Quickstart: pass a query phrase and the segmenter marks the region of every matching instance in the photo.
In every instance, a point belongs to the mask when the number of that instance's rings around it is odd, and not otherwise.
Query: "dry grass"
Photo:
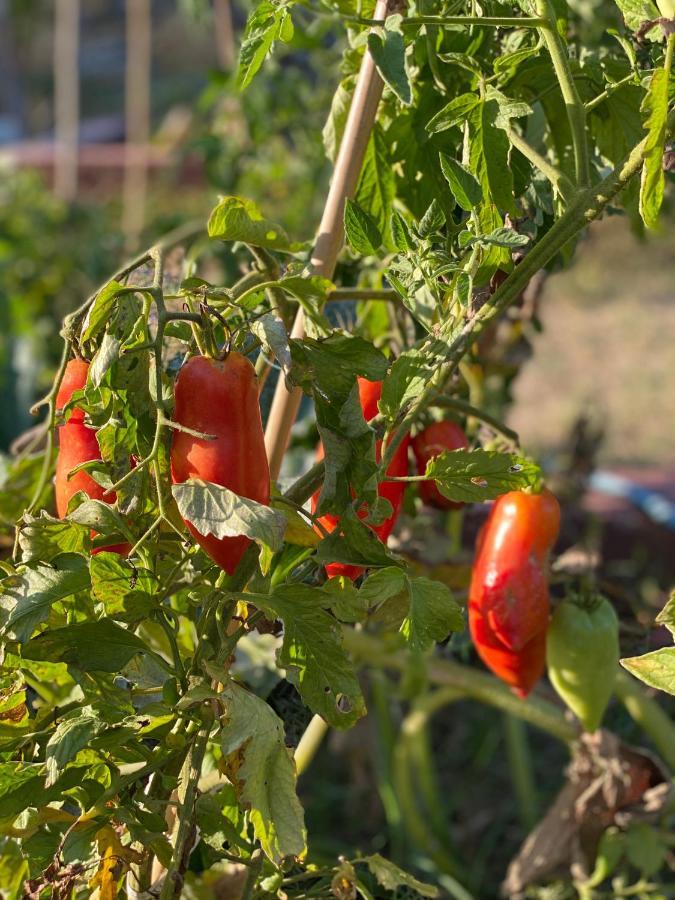
[[[515,386],[515,402],[510,418],[528,450],[539,454],[562,445],[575,418],[586,409],[607,429],[599,460],[604,464],[627,463],[673,466],[675,437],[675,250],[672,226],[667,234],[642,243],[633,236],[625,219],[613,218],[594,226],[580,247],[572,269],[548,279],[541,310],[544,332],[534,338],[534,356]]]

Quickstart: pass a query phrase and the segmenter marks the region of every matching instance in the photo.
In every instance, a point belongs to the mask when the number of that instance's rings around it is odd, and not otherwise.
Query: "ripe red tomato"
[[[372,529],[382,542],[386,543],[394,527],[400,513],[406,486],[405,482],[394,482],[382,481],[378,487],[378,495],[388,500],[392,507],[392,514],[378,526],[372,526]],[[366,422],[370,420],[378,414],[378,403],[382,390],[382,382],[372,382],[360,377],[357,380],[360,402]],[[387,474],[392,477],[405,477],[408,473],[408,452],[410,440],[407,435],[397,448],[387,469]],[[342,575],[354,580],[365,571],[363,567],[339,563],[331,563],[326,566],[326,571],[329,577]],[[318,520],[329,533],[336,528],[339,522],[339,517],[327,513]],[[381,459],[383,441],[379,440],[376,443],[376,459],[379,464]],[[319,495],[317,491],[312,498],[312,512],[316,511]],[[317,461],[323,458],[323,448],[320,443],[317,449]],[[359,518],[366,518],[366,510],[358,511]]]
[[[423,475],[426,470],[427,463],[433,458],[448,450],[464,449],[469,447],[467,436],[459,425],[451,421],[446,420],[432,423],[415,436],[412,442],[412,446],[416,461],[418,474]],[[433,479],[429,479],[419,483],[418,487],[420,497],[425,504],[441,509],[460,509],[464,504],[452,501],[442,495]]]
[[[469,607],[469,626],[477,653],[494,674],[514,689],[515,693],[522,698],[528,695],[543,673],[545,667],[546,651],[546,630],[541,631],[517,652],[508,648],[495,636],[486,620],[475,607]]]
[[[96,430],[84,426],[84,411],[76,406],[72,411],[65,425],[59,427],[59,450],[56,463],[55,486],[55,494],[57,514],[59,518],[66,518],[69,501],[77,491],[83,491],[92,499],[114,504],[116,498],[115,492],[107,491],[86,472],[82,471],[76,473],[69,479],[68,474],[76,467],[87,461],[101,459],[100,449],[96,437]],[[61,385],[57,395],[56,405],[60,410],[68,403],[75,391],[83,389],[86,383],[89,363],[80,359],[73,359],[67,365]],[[99,548],[91,551],[95,554],[104,550],[126,556],[131,548],[128,542]]]
[[[556,498],[545,489],[539,495],[513,491],[498,498],[486,523],[480,533],[469,593],[469,619],[473,638],[481,658],[498,676],[514,686],[514,675],[510,680],[503,674],[510,667],[515,670],[522,655],[523,685],[537,668],[533,662],[534,647],[544,644],[550,610],[547,571],[547,557],[558,535],[561,512]]]
[[[215,436],[214,440],[201,439],[179,431],[173,433],[171,456],[171,474],[174,483],[182,483],[190,479],[199,479],[221,485],[239,495],[266,505],[270,502],[270,476],[258,397],[258,387],[254,368],[246,358],[231,351],[223,361],[200,356],[192,357],[181,369],[176,382],[174,421],[197,431]],[[233,573],[251,540],[244,536],[218,538],[213,535],[202,535],[189,523],[185,523],[195,539],[215,562],[229,574]]]

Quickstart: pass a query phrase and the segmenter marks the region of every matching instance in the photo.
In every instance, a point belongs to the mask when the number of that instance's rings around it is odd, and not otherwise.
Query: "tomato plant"
[[[13,465],[34,477],[16,528],[13,559],[3,561],[0,816],[8,896],[179,896],[184,889],[201,897],[215,881],[238,897],[381,897],[400,889],[437,897],[441,888],[466,897],[461,875],[426,838],[430,826],[408,802],[406,827],[438,862],[437,885],[424,883],[378,853],[314,860],[296,787],[328,729],[348,730],[366,714],[367,670],[402,672],[401,691],[412,703],[391,768],[404,798],[414,797],[404,754],[425,760],[418,732],[436,710],[462,697],[481,701],[572,745],[580,732],[545,691],[522,699],[477,666],[465,642],[463,662],[451,658],[465,626],[463,588],[430,577],[388,544],[406,488],[432,485],[446,502],[471,506],[496,501],[479,544],[469,596],[469,617],[476,650],[502,679],[525,695],[543,670],[549,616],[548,561],[558,530],[558,505],[508,427],[472,401],[470,378],[493,327],[539,273],[567,264],[586,226],[611,208],[655,228],[665,189],[663,157],[672,129],[669,90],[675,35],[648,0],[638,9],[622,0],[623,31],[582,42],[583,28],[567,7],[537,0],[515,5],[413,5],[404,15],[380,1],[373,11],[342,2],[323,6],[344,42],[342,75],[324,133],[334,173],[315,247],[296,241],[248,198],[223,196],[183,260],[179,279],[166,275],[167,252],[186,236],[162,241],[118,272],[64,319],[62,361],[48,396],[44,448],[29,447]],[[276,44],[291,44],[313,11],[293,2],[263,2],[252,11],[243,37],[238,80],[246,88]],[[409,436],[448,406],[465,417],[469,443],[426,455],[424,473],[407,475]],[[640,691],[619,681],[617,691],[672,766],[673,728]],[[285,683],[310,720],[299,741],[291,739],[259,675],[260,667],[275,684]],[[311,466],[294,425],[306,397],[323,456]],[[217,283],[204,258],[216,242],[242,269],[240,279]],[[661,777],[658,765],[640,771],[634,755],[628,807]],[[656,873],[626,838],[621,850],[646,878]],[[351,303],[349,324],[328,312],[338,301]],[[438,799],[427,776],[421,789],[432,812]],[[597,747],[589,770],[610,771]],[[276,379],[271,407],[260,399]],[[355,577],[325,580],[325,570]]]

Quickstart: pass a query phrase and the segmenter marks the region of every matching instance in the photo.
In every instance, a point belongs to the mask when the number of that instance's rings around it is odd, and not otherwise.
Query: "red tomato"
[[[511,687],[521,698],[527,696],[543,673],[545,665],[546,649],[546,631],[544,630],[535,635],[533,639],[516,652],[508,648],[495,636],[486,620],[475,607],[469,607],[469,626],[476,650],[483,661],[493,673]]]
[[[417,473],[421,475],[425,473],[427,464],[430,460],[445,451],[469,448],[468,440],[462,428],[452,421],[446,420],[430,424],[413,439],[412,445],[417,465]],[[452,501],[443,496],[433,480],[429,479],[418,484],[420,498],[426,504],[441,509],[460,509],[464,504]]]
[[[65,425],[59,427],[59,450],[56,463],[55,486],[55,494],[57,514],[59,518],[66,518],[69,501],[76,492],[83,491],[92,499],[113,504],[116,499],[115,493],[107,491],[86,472],[82,471],[76,473],[69,479],[68,474],[76,467],[87,461],[102,459],[96,436],[96,430],[84,426],[84,411],[76,406],[72,411]],[[74,359],[68,363],[61,385],[57,394],[56,406],[60,409],[68,403],[75,391],[83,389],[86,383],[89,363],[80,359]],[[92,551],[93,555],[104,550],[126,556],[131,548],[128,542],[99,548]]]
[[[173,433],[171,456],[171,474],[174,483],[182,483],[190,479],[199,479],[220,485],[243,497],[268,505],[270,500],[270,476],[258,397],[258,387],[254,368],[246,358],[233,351],[222,361],[195,355],[180,369],[175,388],[175,421],[197,431],[215,436],[214,440],[201,439],[179,431]],[[232,575],[251,540],[244,536],[218,538],[212,535],[202,535],[189,523],[185,523],[195,539],[215,562]]]
[[[392,515],[377,526],[371,528],[384,544],[392,532],[399,515],[406,487],[405,482],[392,482],[382,481],[378,487],[378,495],[388,500],[392,507]],[[370,420],[378,414],[378,403],[382,390],[382,382],[372,382],[360,377],[357,380],[360,402],[366,422]],[[387,474],[392,477],[405,477],[408,473],[408,451],[410,440],[407,435],[397,448],[387,469]],[[343,575],[354,581],[365,571],[363,567],[337,563],[326,565],[326,571],[329,577]],[[328,532],[334,531],[339,522],[339,517],[327,513],[318,520]],[[376,461],[381,462],[383,441],[377,440],[376,445]],[[319,491],[312,496],[312,512],[315,512],[318,504]],[[317,449],[317,462],[324,457],[323,448],[320,443]],[[359,518],[365,518],[367,513],[364,509],[358,512]]]
[[[560,512],[557,499],[545,489],[541,494],[528,494],[521,492],[510,492],[498,498],[480,536],[480,548],[474,563],[468,604],[479,610],[489,623],[491,629],[497,638],[510,649],[518,651],[547,627],[550,609],[546,568],[547,555],[556,539],[559,530]]]

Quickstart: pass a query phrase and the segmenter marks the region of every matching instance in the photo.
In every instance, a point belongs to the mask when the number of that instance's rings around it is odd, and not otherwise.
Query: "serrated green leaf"
[[[289,373],[291,364],[291,358],[287,332],[284,322],[280,317],[270,313],[266,313],[251,323],[251,331],[261,342],[263,352],[269,357],[275,357],[285,375]]]
[[[299,857],[306,852],[306,840],[303,811],[296,794],[296,774],[290,751],[285,747],[283,723],[263,700],[230,681],[222,692],[221,699],[225,706],[225,721],[220,734],[221,750],[226,757],[238,752],[240,758],[232,776],[241,803],[250,809],[249,815],[255,834],[267,856],[276,863],[287,857]]]
[[[640,214],[646,227],[654,229],[657,225],[659,214],[663,201],[665,186],[665,174],[663,170],[663,155],[665,147],[668,109],[669,71],[664,68],[654,71],[642,108],[649,113],[646,120],[647,138],[640,184],[639,205]]]
[[[385,29],[382,34],[373,30],[368,36],[367,41],[369,50],[381,77],[403,104],[408,105],[412,102],[412,88],[409,75],[406,66],[406,51],[404,39],[400,31]]]
[[[105,618],[94,621],[74,623],[67,626],[46,631],[29,641],[23,648],[22,655],[27,659],[42,660],[65,663],[83,671],[119,672],[133,656],[139,653],[150,653],[149,649],[143,641],[131,632],[116,624],[110,619]]]
[[[10,611],[3,631],[6,635],[22,643],[28,640],[36,626],[46,620],[53,604],[89,587],[89,574],[86,561],[82,556],[74,554],[64,554],[55,558],[51,566],[43,565],[22,569],[19,574],[8,579],[3,584],[2,606]]]
[[[636,657],[620,659],[620,664],[633,675],[651,687],[658,689],[675,696],[675,647],[665,647]]]
[[[369,567],[389,567],[399,562],[391,553],[373,531],[358,518],[350,507],[341,517],[340,524],[343,534],[338,534],[337,530],[322,540],[317,549],[316,561],[323,565],[336,562]]]
[[[210,215],[208,226],[209,237],[226,241],[240,241],[260,247],[286,252],[294,252],[303,246],[291,243],[285,231],[280,225],[264,218],[254,202],[240,197],[230,196],[222,198]]]
[[[50,562],[57,556],[64,553],[88,553],[91,542],[88,529],[68,520],[55,519],[43,510],[38,516],[24,515],[19,534],[19,544],[22,562],[27,564],[33,562]]]
[[[133,567],[117,553],[101,552],[91,557],[90,567],[92,595],[102,605],[105,616],[127,622],[138,622],[145,618],[157,604],[155,595],[158,585],[157,577],[147,569]]]
[[[671,633],[675,635],[675,588],[671,593],[669,599],[664,607],[657,616],[655,621],[660,625],[665,626]]]
[[[409,888],[420,896],[428,898],[434,898],[439,896],[439,892],[436,887],[420,881],[390,861],[378,854],[373,855],[356,860],[356,864],[366,864],[378,882],[385,890],[394,892],[400,887]]]
[[[209,482],[194,479],[172,486],[172,492],[182,517],[191,523],[201,535],[213,535],[218,538],[233,537],[244,535],[273,551],[278,550],[283,541],[286,520],[280,513],[267,506],[236,494],[225,487]]]
[[[89,371],[88,377],[92,385],[97,388],[100,386],[107,371],[119,358],[121,343],[120,339],[109,332],[106,332],[97,351],[92,360]]]
[[[507,135],[497,123],[501,115],[500,105],[493,99],[488,101],[481,101],[472,111],[469,117],[471,139],[469,159],[470,168],[481,186],[485,200],[492,198],[500,209],[511,214],[516,214],[513,196],[513,175],[508,164],[509,142]]]
[[[472,174],[458,162],[444,153],[440,153],[441,170],[449,185],[457,204],[465,211],[470,211],[481,201],[483,196],[481,186]]]
[[[387,230],[391,215],[395,188],[394,174],[381,127],[376,123],[368,142],[355,199],[358,204],[374,219],[381,235],[386,239]]]
[[[462,450],[446,451],[430,460],[427,465],[426,476],[433,479],[442,495],[456,502],[479,502],[493,499],[509,491],[535,487],[541,482],[541,470],[536,464],[520,456],[481,449]]]
[[[344,219],[345,234],[350,245],[356,252],[362,255],[374,255],[382,244],[382,236],[374,219],[353,200],[347,199],[345,204]]]
[[[470,113],[479,104],[480,100],[478,94],[474,93],[465,93],[455,98],[444,107],[427,123],[426,130],[432,134],[441,132],[461,124],[465,121]]]
[[[409,601],[409,610],[400,630],[413,650],[424,651],[430,648],[436,642],[444,640],[450,632],[464,630],[464,622],[461,609],[454,599],[448,587],[442,583],[425,578],[408,578],[407,582]]]
[[[76,714],[60,722],[47,743],[45,750],[45,757],[47,774],[46,787],[50,787],[55,783],[66,764],[75,758],[78,752],[88,746],[91,740],[104,725],[90,707],[85,707]]]
[[[80,341],[84,343],[94,338],[108,323],[117,298],[121,292],[125,292],[129,289],[117,281],[111,280],[98,293],[94,301],[90,307],[84,319],[80,336]]]
[[[659,11],[655,4],[648,0],[616,0],[617,5],[622,14],[627,27],[632,32],[638,31],[641,25],[647,21],[651,21],[659,17]]]
[[[284,624],[283,644],[278,654],[278,664],[286,670],[288,679],[297,687],[306,704],[333,726],[339,728],[350,728],[366,711],[362,692],[352,664],[343,648],[341,627],[322,607],[315,588],[299,584],[279,587],[269,596],[254,597],[253,602],[274,618],[280,618]]]
[[[249,17],[241,47],[237,77],[237,85],[242,91],[250,84],[277,40],[288,42],[293,38],[293,27],[288,8],[291,4],[276,4],[264,0],[253,11]]]

